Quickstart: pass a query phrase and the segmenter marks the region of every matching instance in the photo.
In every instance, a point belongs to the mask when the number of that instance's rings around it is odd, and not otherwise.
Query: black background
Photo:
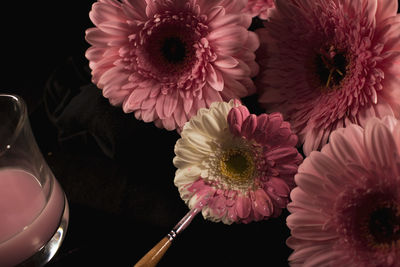
[[[173,150],[178,134],[157,128],[153,125],[137,121],[132,114],[123,114],[120,109],[111,107],[101,95],[101,91],[91,85],[88,77],[84,76],[87,63],[83,53],[89,46],[84,39],[85,30],[92,25],[88,16],[93,1],[82,0],[76,1],[9,1],[2,5],[1,28],[1,57],[0,92],[18,94],[24,98],[28,106],[32,127],[38,143],[50,167],[66,192],[70,206],[70,224],[65,241],[57,254],[48,266],[132,266],[172,228],[188,210],[173,183],[175,169],[172,163]],[[280,218],[255,223],[227,225],[206,221],[199,215],[175,242],[158,266],[208,266],[231,265],[256,266],[260,265],[275,266],[286,266],[290,249],[285,246],[285,240],[290,235],[285,223],[287,210]],[[81,115],[64,125],[68,129],[56,128],[54,116],[46,107],[45,95],[55,88],[69,93],[68,100],[77,104],[69,108]],[[111,140],[112,153],[105,154],[94,137],[105,136],[105,140]],[[90,93],[82,96],[83,89]],[[255,103],[250,97],[249,103]]]

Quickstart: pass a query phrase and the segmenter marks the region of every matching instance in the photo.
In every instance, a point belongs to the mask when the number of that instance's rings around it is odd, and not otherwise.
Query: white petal
[[[175,174],[174,183],[174,184],[178,187],[192,183],[196,181],[199,177],[201,170],[199,167],[193,165],[187,168],[183,169],[178,169]]]

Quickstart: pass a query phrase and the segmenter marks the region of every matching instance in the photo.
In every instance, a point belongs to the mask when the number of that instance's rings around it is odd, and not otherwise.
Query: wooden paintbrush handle
[[[186,228],[197,214],[202,210],[200,206],[192,209],[188,212],[168,234],[166,237],[165,237],[158,243],[145,255],[133,266],[135,267],[152,267],[156,266],[170,246],[172,242],[178,234]]]
[[[146,254],[133,266],[136,267],[152,267],[156,266],[170,246],[172,240],[168,237],[170,236],[166,236],[158,243]]]

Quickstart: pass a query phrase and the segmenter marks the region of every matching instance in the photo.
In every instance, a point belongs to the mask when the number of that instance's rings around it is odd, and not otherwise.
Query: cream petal
[[[181,134],[182,138],[185,138],[190,145],[195,147],[200,151],[204,153],[208,153],[212,151],[211,145],[211,141],[208,136],[203,134],[196,131],[193,131],[189,129],[184,129],[184,130]]]
[[[182,169],[178,169],[175,174],[174,183],[178,188],[181,188],[182,186],[190,184],[194,182],[199,178],[201,171],[202,170],[198,167],[194,165],[192,165],[190,166]]]
[[[215,138],[221,135],[223,128],[222,130],[221,125],[218,120],[211,116],[213,115],[210,114],[204,114],[202,118],[202,122],[204,126],[204,130],[208,133],[210,137]]]
[[[193,162],[194,165],[199,164],[207,154],[202,152],[197,149],[198,148],[193,146],[185,139],[179,139],[176,143],[174,149],[174,153],[179,157],[184,160],[188,162]]]

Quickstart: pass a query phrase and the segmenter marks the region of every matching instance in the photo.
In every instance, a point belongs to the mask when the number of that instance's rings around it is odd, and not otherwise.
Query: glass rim
[[[0,98],[7,98],[11,100],[17,107],[18,105],[18,116],[19,116],[17,124],[12,134],[8,142],[4,144],[5,146],[4,148],[0,148],[0,149],[4,149],[4,151],[0,151],[0,155],[1,154],[8,150],[14,143],[20,134],[24,126],[27,116],[27,108],[25,102],[20,96],[12,94],[8,94],[0,93]]]

